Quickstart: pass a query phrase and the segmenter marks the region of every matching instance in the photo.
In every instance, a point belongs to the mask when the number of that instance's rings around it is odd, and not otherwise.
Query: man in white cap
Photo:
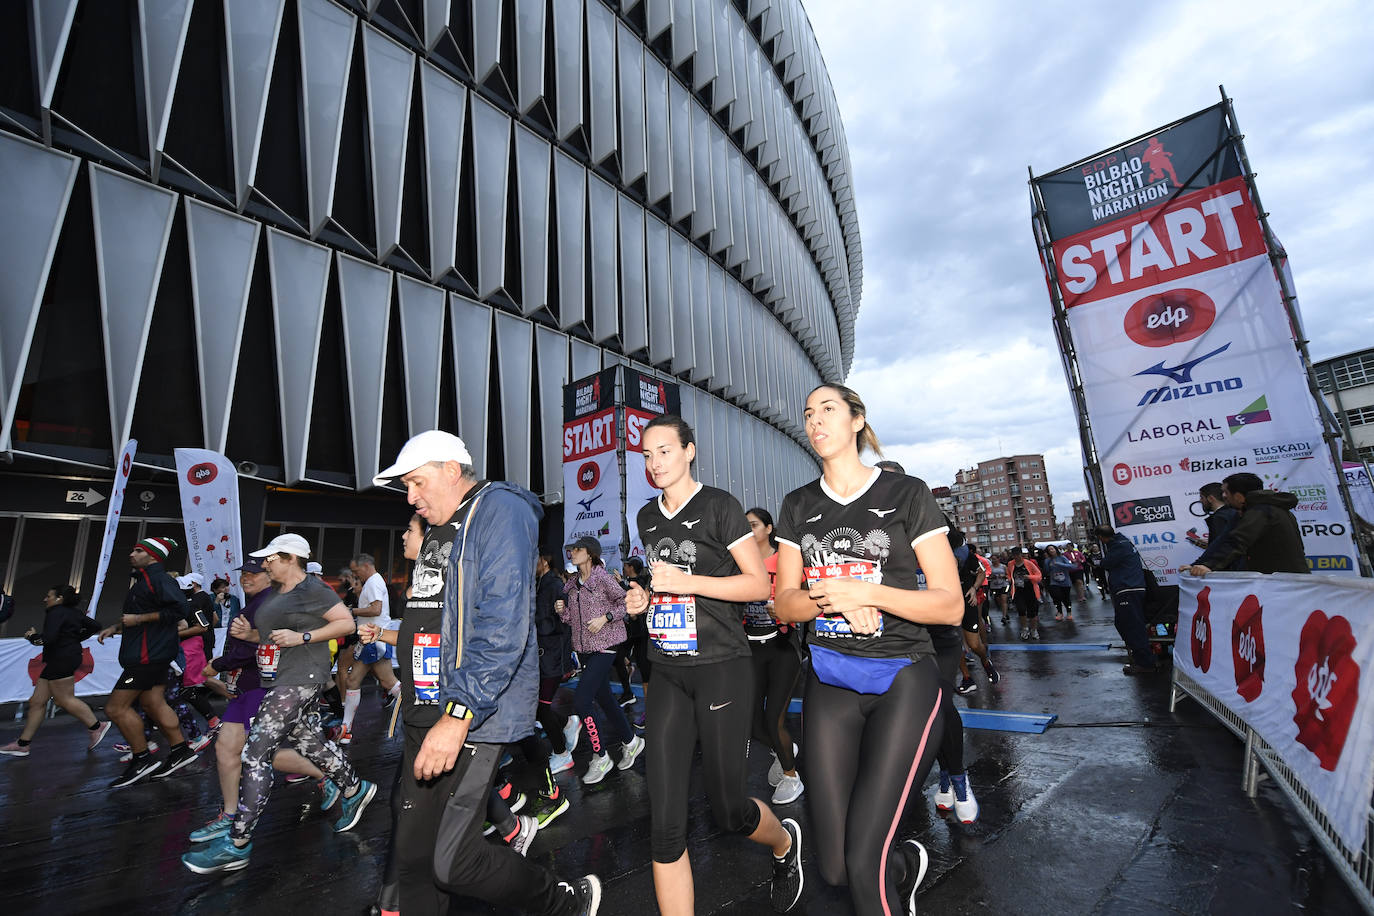
[[[452,893],[551,916],[594,916],[600,904],[601,884],[593,874],[566,883],[508,846],[486,843],[480,831],[490,789],[506,743],[518,741],[533,732],[539,675],[534,619],[534,579],[540,504],[531,492],[507,482],[477,481],[467,447],[457,436],[433,429],[413,437],[402,448],[395,463],[373,479],[379,487],[398,479],[406,486],[408,501],[429,525],[416,565],[426,564],[425,576],[418,575],[396,642],[403,686],[402,713],[405,735],[394,841],[402,909],[407,915],[447,913]]]

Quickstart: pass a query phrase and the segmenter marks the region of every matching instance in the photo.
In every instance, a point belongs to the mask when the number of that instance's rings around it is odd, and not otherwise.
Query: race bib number
[[[261,677],[265,680],[270,680],[276,678],[280,656],[280,647],[272,643],[265,643],[258,646],[256,653],[256,659]]]
[[[415,633],[412,651],[412,673],[415,695],[415,705],[437,705],[439,696],[440,650],[441,633]]]
[[[237,694],[238,690],[238,682],[243,669],[235,669],[221,674],[221,681],[231,693]]]
[[[649,637],[662,652],[671,655],[696,655],[698,650],[698,640],[695,596],[654,593],[650,600],[648,627]]]
[[[813,583],[826,579],[849,578],[876,584],[881,584],[881,570],[876,562],[857,560],[819,566],[808,566],[803,569],[808,587]],[[814,632],[818,637],[833,638],[877,638],[883,634],[883,622],[880,615],[877,630],[871,634],[856,634],[842,614],[822,614],[814,620]]]
[[[773,607],[772,602],[750,602],[745,605],[745,626],[759,628],[775,627],[777,623],[772,614]]]
[[[1022,574],[1018,574],[1014,576],[1014,582],[1017,588],[1025,588],[1029,583],[1029,576]]]

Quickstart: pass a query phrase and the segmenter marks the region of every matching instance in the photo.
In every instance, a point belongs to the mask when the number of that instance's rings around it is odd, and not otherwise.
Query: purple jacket
[[[235,685],[240,693],[260,687],[261,682],[256,659],[257,644],[240,639],[231,635],[226,635],[223,654],[214,659],[211,663],[218,672],[239,671]],[[248,599],[240,614],[252,628],[256,626],[255,619],[256,612],[265,600],[274,592],[274,588],[267,588]]]
[[[580,654],[608,651],[626,640],[625,617],[625,591],[603,566],[594,566],[591,573],[584,583],[578,573],[565,588],[565,605],[560,617],[571,626],[573,647]],[[599,617],[603,617],[609,612],[613,619],[594,634],[587,628],[587,624]]]

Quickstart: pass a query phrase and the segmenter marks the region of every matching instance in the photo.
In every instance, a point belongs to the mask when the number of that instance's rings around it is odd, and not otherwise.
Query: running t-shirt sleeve
[[[794,491],[784,497],[774,531],[774,537],[780,544],[787,544],[800,550],[801,535],[798,531],[797,520],[797,508],[800,502],[798,495],[800,491]]]
[[[947,534],[948,528],[944,516],[927,484],[922,480],[915,478],[909,478],[911,484],[909,498],[906,503],[904,515],[904,526],[909,536],[908,540],[914,550],[916,545],[930,537]]]
[[[723,492],[723,497],[713,502],[716,513],[715,526],[727,551],[732,549],[747,538],[752,538],[752,531],[745,512],[738,500],[732,495]]]

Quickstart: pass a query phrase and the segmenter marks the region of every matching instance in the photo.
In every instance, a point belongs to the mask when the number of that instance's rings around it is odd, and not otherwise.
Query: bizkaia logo
[[[1130,339],[1144,347],[1163,347],[1196,339],[1212,326],[1216,315],[1215,305],[1207,295],[1198,290],[1182,288],[1152,294],[1135,302],[1127,311],[1124,321],[1124,330]]]
[[[1188,457],[1182,458],[1179,462],[1179,469],[1184,472],[1191,473],[1212,472],[1247,467],[1248,459],[1243,456],[1234,456],[1232,457],[1210,458],[1197,459]]]
[[[1193,381],[1193,374],[1199,365],[1229,348],[1230,342],[1201,356],[1174,366],[1167,366],[1163,360],[1134,374],[1138,376],[1160,375],[1175,383],[1150,389],[1139,400],[1137,406],[1142,406],[1187,398],[1198,397],[1242,388],[1244,383],[1240,377],[1217,378],[1199,382]]]
[[[1262,607],[1257,596],[1248,595],[1237,610],[1232,626],[1232,661],[1237,692],[1248,704],[1258,698],[1263,691],[1266,656],[1262,622]]]
[[[1244,427],[1266,422],[1270,422],[1272,418],[1267,403],[1267,395],[1262,395],[1235,415],[1228,415],[1226,418],[1230,434],[1234,435]]]
[[[1122,486],[1129,484],[1134,479],[1166,476],[1173,473],[1173,465],[1129,465],[1125,463],[1117,463],[1112,470],[1112,478],[1115,483]]]
[[[1113,516],[1120,526],[1166,522],[1173,521],[1175,517],[1171,498],[1166,496],[1124,501],[1112,505]]]
[[[1212,638],[1210,616],[1210,586],[1204,586],[1197,595],[1197,607],[1194,614],[1191,632],[1191,656],[1194,666],[1204,673],[1209,671],[1212,654]]]
[[[1224,440],[1226,435],[1219,423],[1215,419],[1204,417],[1195,419],[1127,430],[1127,440],[1132,443],[1173,439],[1181,439],[1182,444],[1189,445]]]
[[[1294,670],[1296,685],[1291,695],[1295,708],[1293,720],[1298,729],[1297,741],[1311,751],[1325,770],[1334,771],[1338,765],[1359,697],[1360,668],[1353,657],[1357,642],[1348,619],[1338,615],[1328,617],[1322,610],[1315,610],[1301,629],[1298,656]]]
[[[195,465],[188,469],[186,477],[189,484],[199,486],[208,484],[217,478],[218,468],[212,462],[204,462]]]

